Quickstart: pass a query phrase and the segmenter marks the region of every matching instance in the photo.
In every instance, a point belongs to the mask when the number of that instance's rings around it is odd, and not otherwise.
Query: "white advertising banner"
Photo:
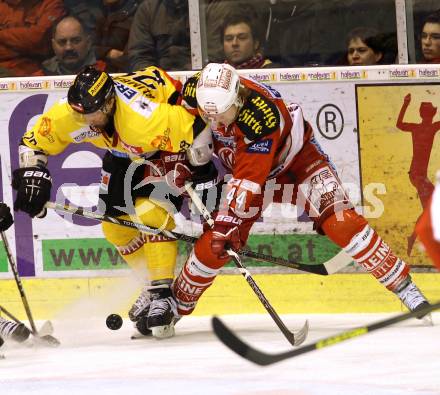
[[[407,84],[421,85],[440,83],[440,68],[432,66],[396,66],[384,67],[374,66],[367,68],[356,68],[284,69],[251,71],[244,74],[270,85],[281,93],[286,101],[300,104],[306,118],[313,126],[317,140],[333,162],[353,202],[359,211],[363,212],[362,204],[369,203],[365,192],[366,186],[361,183],[360,146],[357,88],[362,85]],[[30,220],[24,213],[14,213],[15,225],[7,233],[11,247],[16,254],[20,273],[25,276],[52,277],[110,275],[126,270],[126,266],[113,247],[104,240],[99,223],[81,218],[66,221],[58,214],[52,211],[43,219]],[[65,95],[72,78],[39,78],[0,80],[0,152],[1,156],[0,189],[0,200],[13,206],[13,194],[11,186],[11,171],[18,167],[17,149],[21,136],[36,121],[37,117],[50,107],[54,102]],[[64,153],[49,159],[49,167],[54,181],[52,196],[64,196],[66,202],[87,207],[96,206],[102,152],[87,143],[69,147]],[[253,229],[251,238],[259,249],[269,235],[298,233],[310,236],[313,232],[309,219],[282,215],[283,207],[273,207]],[[0,252],[0,278],[10,277],[4,252]],[[292,256],[299,249],[280,243],[278,255]],[[303,259],[312,258],[309,239],[302,241]],[[170,73],[184,82],[189,72]],[[379,188],[370,193],[377,195],[383,192]],[[326,243],[321,249],[328,248]]]

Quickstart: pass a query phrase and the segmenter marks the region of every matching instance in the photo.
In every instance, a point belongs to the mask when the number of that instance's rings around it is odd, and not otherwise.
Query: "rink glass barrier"
[[[427,16],[439,9],[438,1],[434,0],[333,0],[329,1],[289,0],[189,0],[189,20],[191,28],[191,49],[193,70],[213,61],[223,61],[222,44],[220,35],[221,25],[230,9],[243,12],[257,22],[253,33],[258,39],[264,56],[282,67],[331,66],[346,64],[347,38],[350,32],[359,27],[376,30],[375,38],[383,53],[381,64],[414,64],[423,62],[420,37],[424,21]]]
[[[160,47],[154,55],[148,48],[142,48],[157,65],[171,52],[174,56],[167,71],[187,69],[189,63],[194,71],[209,63],[224,61],[223,44],[221,37],[221,26],[231,11],[243,13],[254,21],[253,38],[260,44],[257,50],[279,67],[292,67],[339,66],[347,64],[346,54],[350,32],[359,28],[366,28],[373,31],[375,42],[383,55],[379,62],[383,64],[415,64],[423,62],[420,36],[425,18],[440,8],[437,0],[285,0],[188,0],[174,5],[166,1],[171,21],[164,18],[165,9],[150,10],[152,20],[159,18],[164,29],[169,28],[171,50]],[[134,57],[123,66],[115,66],[105,55],[102,47],[123,49],[126,43],[115,41],[111,34],[101,38],[101,31],[114,27],[115,20],[125,24],[124,29],[126,34],[134,25],[140,29],[137,22],[133,22],[136,10],[117,11],[99,1],[64,1],[67,13],[79,17],[91,35],[99,60],[107,63],[111,70],[135,71],[143,56]],[[52,42],[48,39],[39,44],[48,48],[39,55],[29,54],[30,58],[38,64],[53,56]],[[9,63],[6,56],[4,68],[0,69],[1,76],[12,76],[20,70],[7,68]],[[174,29],[180,26],[189,26],[188,32]],[[134,38],[132,44],[134,48],[142,47],[142,43],[136,43]],[[138,7],[139,15],[147,10]],[[14,52],[23,53],[20,48]]]
[[[300,103],[305,117],[312,124],[316,139],[332,160],[345,187],[358,212],[363,213],[396,252],[417,271],[432,271],[431,264],[416,242],[408,257],[408,241],[422,208],[417,192],[418,183],[409,177],[410,168],[423,172],[423,162],[429,159],[426,175],[432,182],[436,169],[440,168],[440,141],[436,132],[432,146],[422,150],[427,157],[413,157],[413,142],[416,132],[404,132],[397,127],[397,120],[406,96],[411,94],[411,100],[404,114],[404,122],[420,125],[422,102],[436,108],[440,102],[440,65],[394,65],[344,68],[312,68],[245,70],[242,74],[268,84],[282,94],[286,101]],[[15,213],[15,225],[6,233],[22,276],[45,280],[46,287],[51,279],[62,278],[78,286],[78,290],[90,282],[114,281],[129,274],[129,270],[116,251],[103,237],[100,225],[93,221],[74,217],[73,221],[66,221],[51,210],[45,218],[33,220],[23,213]],[[65,95],[74,77],[36,77],[32,78],[0,79],[0,130],[3,137],[0,141],[1,166],[0,199],[12,207],[13,199],[10,177],[11,170],[18,167],[17,149],[20,138],[27,128],[34,124],[38,116]],[[316,234],[309,219],[289,205],[273,205],[254,226],[248,244],[252,250],[310,264],[322,263],[332,258],[339,250],[324,237]],[[91,208],[96,205],[101,163],[103,152],[88,144],[72,144],[64,153],[49,158],[49,168],[53,177],[52,201],[57,195],[64,196],[64,202]],[[255,273],[280,273],[290,278],[293,271],[262,262],[244,259],[244,263]],[[201,230],[201,224],[188,221],[187,203],[178,221],[178,230],[198,234]],[[13,284],[4,251],[0,248],[0,279],[10,279],[2,282],[2,294]],[[192,247],[181,243],[179,247],[179,268]],[[312,276],[318,288],[329,281],[335,284],[339,280]],[[173,76],[184,82],[191,72],[173,72]],[[351,273],[361,271],[352,263],[343,271]],[[372,284],[374,280],[362,280],[363,275],[357,273],[349,276]],[[230,265],[222,271],[227,274],[235,271]],[[440,112],[434,115],[433,123],[440,121]]]

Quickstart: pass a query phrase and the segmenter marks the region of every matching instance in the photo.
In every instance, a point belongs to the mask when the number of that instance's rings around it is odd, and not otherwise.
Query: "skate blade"
[[[153,337],[157,338],[158,339],[163,339],[172,337],[175,335],[174,324],[175,323],[171,323],[171,324],[163,326],[153,327],[151,328]]]
[[[142,334],[138,332],[134,333],[130,336],[131,341],[132,340],[147,339],[151,339],[153,337],[152,333],[151,333],[147,335]]]
[[[432,317],[431,313],[430,313],[420,318],[420,320],[424,327],[425,326],[434,326],[433,318]]]
[[[34,334],[33,338],[33,342],[34,346],[39,347],[50,347],[54,348],[60,346],[60,341],[56,338],[50,335],[38,336],[40,335],[35,336]]]

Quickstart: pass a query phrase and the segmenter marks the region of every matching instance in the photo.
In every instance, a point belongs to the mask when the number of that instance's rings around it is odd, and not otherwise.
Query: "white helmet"
[[[196,90],[197,103],[201,110],[207,114],[219,114],[225,112],[234,104],[241,107],[242,102],[238,95],[240,85],[240,81],[238,73],[231,65],[227,64],[209,63],[202,71],[199,78]]]

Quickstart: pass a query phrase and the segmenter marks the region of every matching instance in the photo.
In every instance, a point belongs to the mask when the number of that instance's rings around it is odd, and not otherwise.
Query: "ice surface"
[[[319,395],[349,394],[368,395],[440,394],[440,313],[435,313],[434,320],[439,326],[427,327],[415,319],[331,347],[316,351],[267,367],[259,367],[237,356],[219,342],[211,330],[210,317],[188,317],[181,320],[176,328],[177,336],[166,340],[149,339],[129,340],[133,329],[127,318],[119,331],[111,331],[105,327],[105,315],[72,321],[66,318],[54,320],[55,335],[63,344],[57,349],[32,347],[7,343],[0,350],[6,356],[0,363],[0,395],[28,394],[57,395],[61,394],[126,395],[142,394],[205,395],[229,394],[238,395]],[[264,315],[223,316],[224,321],[252,345],[267,351],[282,351],[290,347],[268,316]],[[307,344],[317,339],[354,327],[380,320],[390,315],[366,314],[362,315],[292,315],[282,317],[290,328],[298,329],[308,317],[311,327]]]

